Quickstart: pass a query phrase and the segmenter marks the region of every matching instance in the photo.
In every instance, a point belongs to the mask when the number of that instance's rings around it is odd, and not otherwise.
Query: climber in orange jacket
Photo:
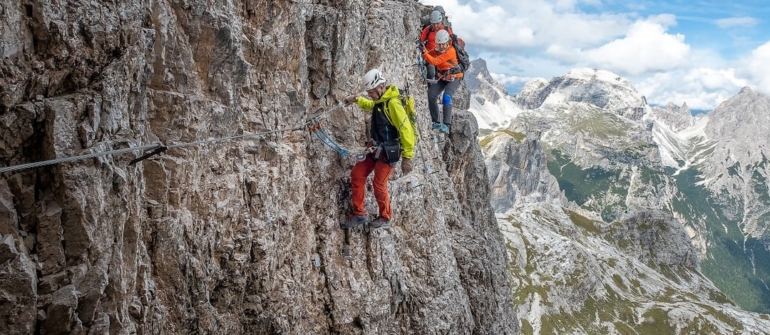
[[[423,50],[423,58],[429,63],[436,67],[438,80],[436,83],[430,84],[428,92],[428,100],[431,116],[433,123],[431,128],[448,134],[451,123],[452,109],[452,97],[460,85],[460,80],[463,76],[463,72],[458,72],[459,66],[456,52],[451,40],[449,34],[446,30],[440,30],[436,35],[436,48],[432,50],[425,48]],[[443,118],[439,116],[437,99],[442,92]]]
[[[420,36],[420,40],[425,47],[429,50],[433,50],[436,46],[435,37],[436,33],[441,30],[447,30],[451,35],[452,31],[451,28],[446,27],[443,22],[443,16],[440,11],[434,10],[430,16],[430,25],[426,26],[422,31]]]
[[[387,185],[390,176],[396,164],[400,159],[402,174],[408,174],[412,169],[412,159],[414,155],[414,148],[416,140],[412,126],[401,100],[399,91],[396,86],[386,86],[386,80],[383,74],[376,68],[366,73],[364,77],[366,91],[369,98],[350,96],[345,98],[345,103],[350,104],[356,102],[361,109],[372,112],[370,134],[373,141],[372,152],[367,154],[363,160],[355,164],[351,172],[351,190],[353,213],[346,223],[341,224],[341,228],[350,228],[366,223],[368,219],[368,215],[364,207],[367,177],[374,171],[373,190],[379,209],[379,217],[368,224],[370,228],[390,227],[389,221],[392,217],[392,213]]]
[[[433,50],[436,48],[435,35],[442,30],[447,30],[451,35],[452,31],[451,28],[445,26],[443,22],[444,18],[443,14],[438,10],[434,10],[430,15],[430,24],[423,29],[420,36],[420,41],[424,48],[428,50]],[[427,79],[432,80],[436,80],[436,67],[432,64],[428,63],[426,68],[427,72]]]

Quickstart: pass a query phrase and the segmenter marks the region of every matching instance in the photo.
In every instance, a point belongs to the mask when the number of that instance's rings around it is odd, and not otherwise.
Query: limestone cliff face
[[[417,159],[414,172],[404,177],[398,168],[389,182],[394,216],[393,229],[352,229],[347,237],[338,226],[349,212],[349,170],[353,162],[324,147],[310,132],[298,130],[178,147],[132,166],[127,163],[141,152],[113,155],[0,175],[0,334],[124,334],[189,333],[374,334],[391,333],[510,334],[519,332],[506,271],[506,251],[491,208],[484,160],[475,141],[477,127],[470,114],[457,111],[451,137],[429,134],[426,101],[411,59],[422,5],[412,1],[270,1],[210,2],[198,0],[57,1],[51,2],[0,0],[0,167],[155,143],[172,145],[274,130],[301,128],[318,109],[332,110],[345,96],[361,89],[360,77],[370,68],[379,67],[395,85],[411,82],[421,111],[422,148],[428,172]],[[330,111],[322,125],[342,145],[355,151],[366,141],[366,114],[352,107]],[[377,206],[369,190],[366,208],[375,214]],[[341,254],[346,242],[351,249],[349,260]]]
[[[507,131],[501,131],[490,134],[482,140],[489,176],[489,182],[492,188],[491,203],[497,213],[504,213],[519,203],[527,202],[569,204],[567,200],[560,191],[556,178],[548,171],[547,158],[537,134],[528,139],[524,134]]]

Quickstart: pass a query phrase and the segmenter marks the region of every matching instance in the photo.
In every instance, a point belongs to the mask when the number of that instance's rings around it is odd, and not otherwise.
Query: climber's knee
[[[445,105],[450,105],[452,101],[452,96],[445,93],[444,95],[443,93],[442,104]]]

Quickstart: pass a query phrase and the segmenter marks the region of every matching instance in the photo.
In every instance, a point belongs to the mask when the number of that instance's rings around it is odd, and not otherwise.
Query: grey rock
[[[725,101],[706,116],[708,123],[703,131],[712,145],[713,151],[708,157],[709,164],[700,164],[699,169],[703,174],[703,178],[708,180],[706,186],[715,194],[720,194],[724,196],[720,202],[735,204],[736,212],[726,214],[731,218],[741,219],[744,232],[758,238],[762,237],[767,228],[767,223],[764,219],[770,212],[770,202],[767,198],[767,177],[770,170],[768,163],[770,140],[767,135],[767,128],[770,124],[770,116],[767,112],[770,108],[770,97],[745,87],[735,96]]]
[[[482,134],[486,135],[489,130],[503,128],[507,127],[522,109],[508,94],[505,87],[494,80],[490,74],[486,66],[486,61],[482,59],[477,59],[471,62],[471,66],[465,74],[465,80],[468,90],[471,94],[469,101],[469,108],[476,118],[479,125],[483,130]]]
[[[562,77],[556,77],[548,81],[540,79],[528,82],[520,93],[516,94],[516,102],[528,109],[536,109],[542,107],[548,98],[558,96],[566,102],[582,102],[623,116],[629,108],[641,107],[645,106],[645,100],[627,80],[617,75],[607,71],[592,69],[576,69]]]
[[[53,295],[52,301],[46,311],[46,317],[40,328],[40,334],[69,334],[73,329],[76,319],[77,321],[76,310],[78,301],[77,297],[77,293],[74,285],[68,285],[56,291]]]
[[[43,264],[42,274],[45,276],[51,274],[59,272],[65,267],[65,260],[64,249],[62,245],[62,226],[61,222],[62,208],[54,201],[46,202],[46,208],[44,212],[38,215],[38,230],[36,248],[39,259]]]
[[[25,250],[18,247],[20,243],[11,235],[0,236],[0,298],[0,333],[7,334],[26,334],[33,333],[36,327],[37,311],[35,307],[37,300],[37,284],[36,267],[33,260],[29,258]]]
[[[9,235],[3,236],[5,237],[0,236],[0,265],[7,261],[15,259],[18,255],[18,252],[15,247],[15,241],[13,237]]]
[[[377,1],[365,5],[355,0],[321,4],[297,2],[251,2],[213,5],[205,1],[37,2],[28,6],[8,0],[0,0],[4,12],[17,19],[1,22],[3,57],[0,71],[0,164],[6,166],[158,143],[168,146],[284,129],[276,133],[176,147],[131,166],[127,164],[142,152],[109,155],[0,176],[0,218],[12,218],[13,224],[0,223],[2,235],[27,236],[35,250],[22,248],[17,239],[13,277],[0,277],[1,286],[25,284],[12,306],[0,308],[1,333],[105,333],[188,333],[377,334],[381,333],[516,334],[519,326],[511,302],[504,245],[489,202],[483,159],[475,140],[477,129],[461,115],[470,95],[458,92],[453,134],[440,144],[430,142],[426,112],[419,117],[424,157],[435,173],[415,170],[405,178],[397,169],[389,183],[394,216],[391,229],[353,229],[347,235],[337,227],[350,212],[349,170],[353,163],[331,151],[303,128],[314,111],[334,109],[345,95],[361,91],[361,77],[370,68],[380,68],[393,85],[417,84],[419,77],[410,65],[414,56],[393,50],[412,50],[423,6],[415,2]],[[335,109],[322,120],[325,130],[341,145],[355,152],[364,149],[367,114],[353,107]],[[419,110],[427,110],[426,96],[414,88]],[[371,192],[366,199],[366,210],[375,214],[377,206]],[[340,254],[346,243],[352,252],[349,261]],[[322,261],[318,268],[310,260],[316,253]]]
[[[670,102],[665,108],[652,108],[651,114],[655,116],[656,121],[663,123],[675,132],[683,130],[694,125],[695,119],[692,115],[690,110],[686,103],[678,106]]]
[[[503,92],[507,97],[507,89],[502,85],[497,83],[491,76],[488,70],[485,59],[477,59],[472,61],[469,70],[464,75],[465,80],[467,87],[467,89],[475,94],[479,94],[488,89],[489,85],[498,90],[488,90],[492,91],[487,95],[491,96],[491,101],[494,102],[504,97],[504,96],[496,92]]]
[[[623,252],[647,264],[674,266],[681,266],[700,269],[700,263],[697,257],[697,253],[692,244],[682,224],[667,212],[638,209],[631,211],[633,215],[611,225],[608,240],[615,242]]]
[[[506,132],[497,132],[484,138],[485,145],[484,150],[489,176],[489,181],[493,190],[491,200],[496,212],[504,213],[515,206],[517,202],[567,202],[560,193],[557,181],[548,170],[547,159],[538,134],[528,137],[523,134],[512,134],[522,137],[517,139]]]

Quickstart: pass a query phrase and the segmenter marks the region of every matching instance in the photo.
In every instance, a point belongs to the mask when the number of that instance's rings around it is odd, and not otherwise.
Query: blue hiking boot
[[[340,223],[340,227],[344,229],[347,228],[352,228],[366,223],[369,221],[368,216],[369,215],[353,215],[345,222],[341,224]]]
[[[390,227],[390,225],[389,221],[381,217],[377,217],[374,221],[369,222],[368,226],[371,228],[386,228]]]
[[[440,131],[446,134],[449,134],[449,128],[448,126],[444,124],[440,124],[440,126],[439,131]]]
[[[432,124],[432,130],[440,130],[442,125],[442,124],[434,122]]]

